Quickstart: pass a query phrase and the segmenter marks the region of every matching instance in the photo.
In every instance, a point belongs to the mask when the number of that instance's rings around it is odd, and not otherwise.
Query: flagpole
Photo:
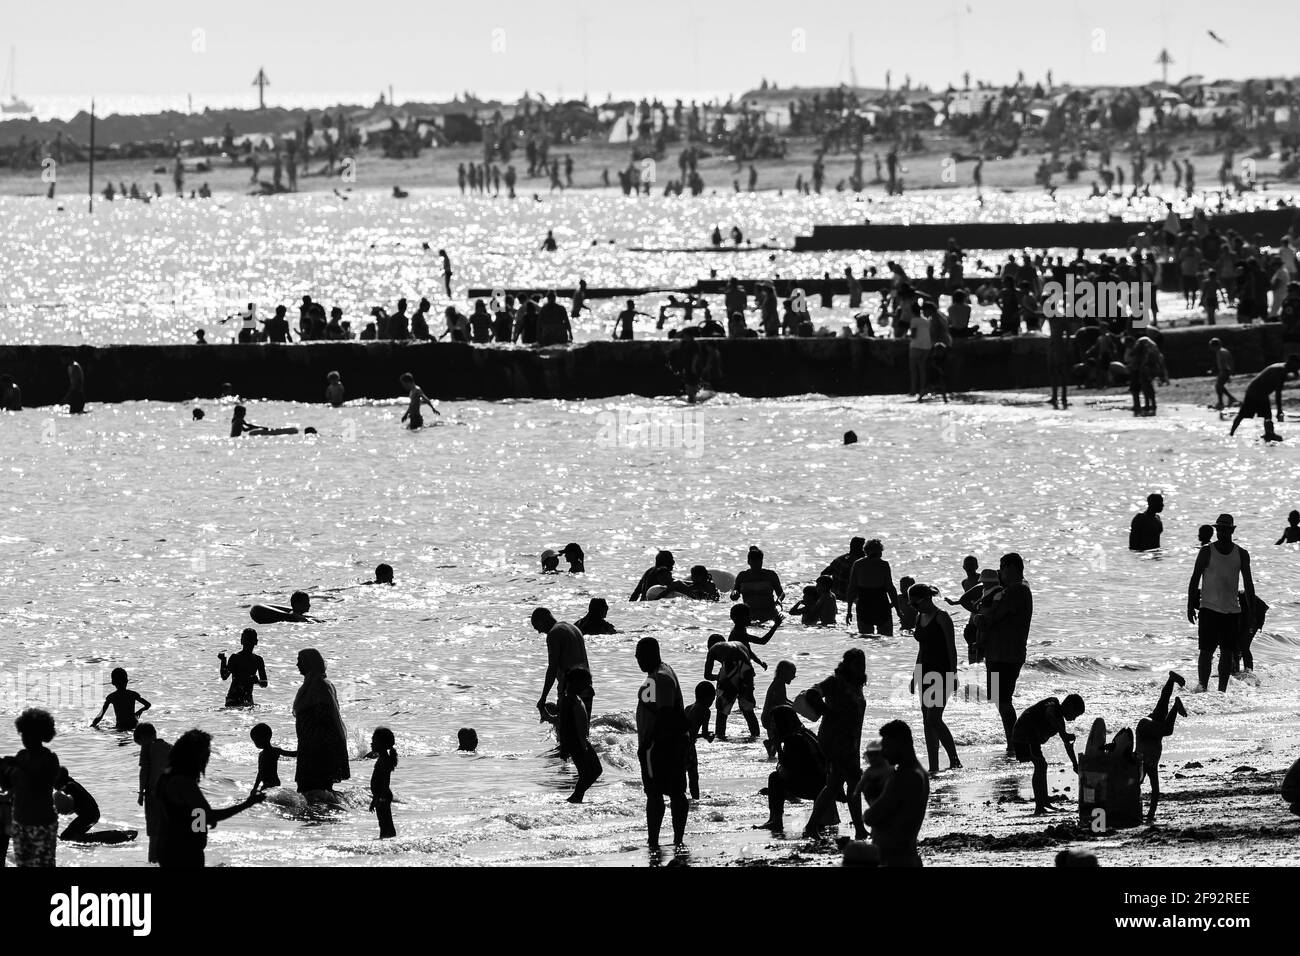
[[[93,179],[95,155],[95,108],[94,101],[92,98],[90,117],[90,145],[88,188],[89,212],[93,215],[94,185],[94,179]]]

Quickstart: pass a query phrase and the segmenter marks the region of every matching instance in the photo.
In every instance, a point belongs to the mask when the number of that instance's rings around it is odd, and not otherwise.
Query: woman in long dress
[[[306,794],[316,791],[332,792],[334,783],[350,778],[346,731],[341,717],[335,688],[327,678],[325,661],[317,649],[305,649],[299,652],[297,664],[304,680],[295,697],[293,707],[298,745],[297,767],[295,779],[299,792]]]

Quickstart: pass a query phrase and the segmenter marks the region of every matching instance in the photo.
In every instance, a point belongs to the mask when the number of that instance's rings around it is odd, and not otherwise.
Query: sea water
[[[1102,715],[1113,732],[1148,713],[1171,666],[1194,682],[1195,632],[1184,617],[1197,526],[1229,510],[1252,557],[1257,591],[1273,608],[1254,646],[1258,682],[1234,681],[1228,694],[1183,695],[1190,713],[1164,751],[1167,772],[1192,760],[1207,762],[1200,786],[1220,786],[1211,769],[1286,767],[1300,742],[1299,552],[1272,544],[1295,504],[1297,448],[1231,438],[1212,411],[1162,404],[1160,418],[1137,420],[1106,404],[1060,413],[1041,405],[923,404],[879,398],[750,400],[721,395],[700,406],[642,399],[571,402],[442,403],[442,426],[404,432],[393,403],[327,407],[250,402],[251,422],[316,426],[319,435],[228,439],[229,404],[204,403],[208,417],[195,423],[187,406],[151,402],[98,407],[79,417],[38,409],[0,417],[0,589],[1,751],[18,749],[11,718],[25,705],[49,705],[60,730],[52,749],[100,801],[105,826],[144,828],[135,798],[138,751],[126,736],[89,728],[117,665],[153,707],[146,716],[169,741],[193,726],[212,733],[214,750],[203,786],[216,807],[241,800],[257,774],[250,726],[268,722],[280,747],[293,749],[297,651],[318,647],[339,690],[352,760],[341,809],[314,812],[288,797],[265,803],[219,826],[209,840],[209,863],[251,865],[645,863],[643,805],[632,720],[640,680],[633,654],[638,638],[657,637],[687,696],[702,677],[707,635],[726,629],[729,603],[625,601],[658,549],[673,549],[680,574],[696,563],[738,572],[750,544],[763,548],[791,603],[855,534],[881,538],[893,569],[957,597],[965,555],[991,568],[1007,550],[1023,554],[1036,607],[1018,708],[1049,694],[1082,693],[1089,709],[1075,729]],[[1027,773],[1001,761],[1001,725],[988,703],[963,696],[983,684],[982,668],[965,664],[956,610],[962,689],[947,714],[967,770],[938,776],[923,835],[1030,831]],[[621,633],[586,639],[596,691],[591,735],[606,771],[582,807],[564,802],[575,779],[535,709],[545,667],[544,639],[528,625],[537,605],[571,622],[599,595]],[[758,654],[770,665],[757,679],[760,702],[777,660],[797,662],[794,693],[827,676],[848,647],[867,653],[865,742],[889,718],[907,719],[920,739],[919,704],[906,690],[917,648],[910,634],[864,640],[850,627],[803,628],[792,618]],[[735,742],[699,745],[703,798],[692,812],[687,840],[704,862],[788,858],[798,845],[749,830],[766,816],[763,748]],[[270,681],[251,710],[226,710],[216,653],[235,651],[252,602],[280,602],[302,587],[321,622],[258,627]],[[401,758],[393,779],[398,839],[380,842],[367,799],[369,733],[390,726]],[[1164,550],[1140,555],[1126,551],[1128,521],[1153,489],[1166,496]],[[61,865],[145,865],[143,846],[59,847]],[[586,549],[586,574],[540,575],[538,553],[574,541]],[[381,560],[396,568],[396,588],[357,587]],[[479,753],[456,753],[459,728],[477,729]],[[808,805],[786,809],[792,833],[802,826]],[[293,760],[281,760],[280,777],[293,788]],[[1072,787],[1073,777],[1053,772],[1053,788]],[[1191,784],[1165,778],[1166,793]],[[840,444],[849,427],[861,442]]]
[[[519,199],[467,197],[444,190],[416,190],[404,201],[375,190],[266,197],[234,195],[192,201],[169,196],[150,202],[96,200],[94,214],[87,214],[85,196],[66,195],[59,199],[0,197],[0,273],[0,344],[192,343],[194,329],[204,328],[209,342],[233,341],[238,326],[221,320],[255,301],[267,317],[277,303],[286,305],[296,328],[296,305],[305,294],[329,308],[338,305],[357,334],[376,304],[392,312],[399,297],[407,297],[412,313],[422,295],[433,303],[430,324],[435,336],[444,330],[443,309],[448,303],[469,312],[468,289],[573,288],[584,278],[590,287],[687,288],[702,279],[736,276],[750,285],[761,279],[840,279],[848,266],[858,275],[873,266],[883,278],[892,259],[914,278],[942,265],[937,253],[844,250],[795,253],[793,241],[819,224],[1105,220],[1109,215],[1162,220],[1166,209],[1158,197],[1126,204],[1087,196],[1081,189],[1062,190],[1054,201],[1038,193],[990,193],[981,204],[968,188],[891,197],[847,192],[808,196],[721,192],[691,197],[625,197],[615,189],[546,193],[538,181],[521,184]],[[574,325],[576,341],[609,338],[624,299],[594,300]],[[855,324],[844,295],[835,309],[822,309],[814,287],[807,289],[813,322],[835,334]],[[752,245],[737,252],[703,252],[716,225],[726,236],[734,223]],[[973,289],[979,261],[999,270],[1007,250],[967,250],[966,271]],[[637,308],[655,317],[668,296],[660,290],[636,297]],[[681,321],[676,311],[665,330],[638,319],[637,337],[663,337]],[[451,298],[443,290],[440,248],[448,250],[454,271]],[[553,254],[540,249],[546,230],[553,230],[559,247]],[[1275,194],[1245,198],[1240,208],[1272,204]],[[1178,308],[1179,296],[1164,296],[1160,304],[1165,315]],[[869,296],[863,306],[877,315],[879,297]],[[1071,260],[1075,249],[1048,250]],[[715,296],[715,318],[725,319]]]

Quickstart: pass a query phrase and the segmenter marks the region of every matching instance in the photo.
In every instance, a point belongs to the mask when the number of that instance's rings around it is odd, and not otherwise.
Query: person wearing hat
[[[552,549],[546,549],[541,553],[540,558],[542,573],[547,574],[558,573],[559,554]]]
[[[1281,440],[1274,430],[1269,402],[1270,393],[1274,397],[1278,421],[1284,420],[1282,405],[1282,392],[1287,379],[1300,377],[1300,353],[1287,355],[1285,362],[1271,364],[1258,374],[1247,387],[1238,411],[1230,429],[1231,437],[1245,418],[1264,417],[1264,440],[1269,441]]]
[[[1189,622],[1198,625],[1199,649],[1198,667],[1199,691],[1207,690],[1215,649],[1219,650],[1218,690],[1225,692],[1235,663],[1237,638],[1244,623],[1249,630],[1250,621],[1241,617],[1253,614],[1255,595],[1248,553],[1232,541],[1235,524],[1232,514],[1223,513],[1214,523],[1217,540],[1199,551],[1188,586],[1187,615]],[[1240,581],[1247,599],[1241,602],[1238,594]]]
[[[585,571],[585,555],[580,545],[576,543],[568,543],[558,552],[562,556],[569,562],[569,573],[581,573]]]
[[[1163,511],[1164,503],[1162,495],[1154,493],[1147,495],[1147,509],[1135,515],[1131,523],[1129,539],[1129,551],[1145,551],[1158,549],[1163,528],[1159,515]]]
[[[205,330],[200,328],[200,329],[195,330],[194,335],[196,339],[195,345],[203,345],[207,344],[205,336],[206,335]]]
[[[981,611],[990,609],[994,600],[1002,588],[997,571],[991,568],[987,568],[980,571],[973,586],[967,589],[957,601],[946,598],[947,603],[959,605],[968,611],[970,615],[964,629],[963,637],[968,646],[968,663],[980,663],[984,658]]]

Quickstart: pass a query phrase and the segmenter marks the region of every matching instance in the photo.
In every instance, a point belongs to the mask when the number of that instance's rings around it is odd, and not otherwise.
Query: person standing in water
[[[1226,691],[1235,661],[1237,639],[1244,623],[1249,631],[1250,619],[1243,621],[1242,614],[1249,616],[1253,613],[1255,594],[1248,553],[1232,541],[1235,525],[1232,514],[1223,513],[1215,522],[1217,541],[1199,550],[1188,586],[1187,617],[1189,622],[1198,626],[1199,649],[1198,666],[1198,692],[1207,691],[1215,649],[1219,650],[1218,687],[1220,692]],[[1239,581],[1247,600],[1243,603],[1238,597]]]
[[[844,653],[842,660],[831,676],[814,686],[807,694],[809,704],[822,720],[817,737],[827,760],[827,774],[824,786],[815,800],[812,812],[803,832],[804,837],[816,837],[829,816],[835,802],[847,795],[854,794],[861,774],[861,731],[865,708],[863,689],[867,679],[865,654],[860,648],[852,648]],[[849,811],[856,839],[866,838],[860,799],[849,797]]]
[[[636,646],[637,667],[648,676],[639,691],[636,712],[639,760],[641,765],[643,786],[647,796],[646,811],[648,842],[652,852],[659,848],[659,836],[665,812],[665,798],[670,802],[674,846],[682,846],[689,810],[687,791],[686,753],[688,745],[684,704],[678,679],[673,669],[662,660],[659,644],[654,638],[642,638]]]
[[[85,381],[84,372],[78,361],[72,360],[68,366],[69,389],[64,398],[64,403],[68,405],[70,414],[80,414],[85,412]]]
[[[162,868],[191,868],[204,866],[208,832],[219,823],[265,800],[265,793],[252,791],[241,803],[216,810],[209,805],[199,786],[199,780],[206,770],[211,755],[211,736],[201,730],[193,729],[181,735],[172,748],[167,769],[161,775],[156,788],[156,796],[160,814],[158,862]]]
[[[1153,493],[1147,496],[1147,509],[1135,515],[1131,523],[1128,548],[1132,551],[1146,551],[1158,549],[1163,528],[1159,515],[1163,511],[1164,503],[1162,495],[1158,493]]]
[[[865,544],[863,556],[854,563],[850,572],[846,592],[846,623],[852,623],[856,603],[859,633],[892,636],[895,610],[899,598],[888,562],[883,560],[883,546],[879,539],[872,539]]]
[[[1216,365],[1213,371],[1215,375],[1216,410],[1223,411],[1225,407],[1225,399],[1227,405],[1238,405],[1241,403],[1227,390],[1227,385],[1234,371],[1234,365],[1232,356],[1229,350],[1221,344],[1220,339],[1214,337],[1209,344]]]
[[[264,659],[253,652],[258,640],[256,629],[246,627],[241,634],[241,649],[228,659],[224,652],[218,653],[221,680],[231,680],[225,703],[226,707],[250,707],[254,705],[253,694],[254,685],[267,688],[268,683]]]
[[[403,389],[407,391],[409,400],[408,408],[402,417],[401,421],[407,423],[410,430],[419,429],[424,424],[421,412],[422,405],[427,405],[435,414],[440,415],[440,413],[417,384],[410,373],[405,373],[398,379]]]
[[[1020,672],[1026,660],[1028,639],[1033,613],[1032,592],[1024,580],[1024,564],[1020,554],[1012,552],[1002,556],[999,567],[999,578],[1003,587],[994,596],[989,607],[980,611],[980,625],[985,651],[988,697],[996,703],[1003,724],[1008,756],[1014,756],[1013,731],[1017,717],[1012,701]]]
[[[919,614],[913,636],[919,646],[913,680],[913,689],[920,701],[930,775],[939,772],[938,753],[941,744],[949,760],[949,770],[962,767],[951,732],[943,720],[943,712],[957,685],[957,657],[953,624],[950,616],[933,603],[937,590],[925,584],[917,583],[908,590],[907,601]]]
[[[543,722],[547,720],[548,714],[546,705],[552,686],[556,687],[557,701],[564,697],[568,672],[577,667],[590,668],[582,632],[571,623],[558,621],[546,607],[537,607],[532,613],[530,619],[532,627],[538,632],[546,635],[547,664],[542,691],[537,702],[537,708]],[[585,701],[589,713],[594,692]]]
[[[831,592],[837,600],[846,601],[850,574],[853,566],[865,553],[865,539],[859,536],[855,536],[850,540],[848,552],[836,558],[821,572],[821,576],[827,576],[831,578]]]
[[[304,680],[295,696],[293,710],[298,747],[295,780],[299,792],[305,794],[323,792],[332,797],[334,784],[350,777],[347,735],[342,719],[336,689],[327,678],[325,660],[318,650],[310,648],[298,652],[297,667]]]
[[[442,261],[442,270],[445,292],[448,298],[452,298],[451,279],[453,272],[449,256],[445,249],[439,249],[438,254]]]
[[[732,601],[742,600],[751,611],[751,623],[761,623],[778,618],[777,605],[784,601],[784,592],[777,572],[763,568],[763,552],[755,546],[750,546],[747,558],[749,567],[737,575],[731,597]]]

